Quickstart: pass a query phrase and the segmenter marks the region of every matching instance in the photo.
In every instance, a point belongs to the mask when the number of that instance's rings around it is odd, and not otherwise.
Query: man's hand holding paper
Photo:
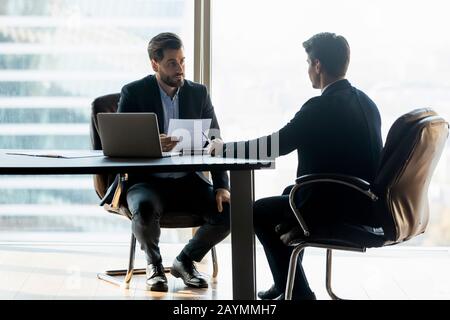
[[[210,127],[211,123],[211,119],[170,119],[168,130],[168,136],[178,138],[178,142],[174,146],[173,151],[185,150],[201,150],[207,140],[208,134]]]
[[[163,153],[164,152],[169,152],[173,150],[176,145],[180,142],[180,138],[166,135],[167,134],[160,134],[160,141]]]

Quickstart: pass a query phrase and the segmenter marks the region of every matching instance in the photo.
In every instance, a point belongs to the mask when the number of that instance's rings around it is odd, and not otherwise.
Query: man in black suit
[[[201,172],[193,173],[184,172],[149,174],[134,174],[129,176],[126,198],[132,217],[132,229],[134,234],[145,252],[148,264],[147,269],[147,289],[155,291],[167,291],[167,279],[165,275],[159,248],[160,227],[159,222],[160,218],[165,212],[188,211],[199,212],[203,215],[204,223],[174,261],[170,272],[176,277],[181,277],[187,286],[204,288],[209,286],[206,280],[196,269],[194,261],[200,261],[211,248],[225,238],[229,233],[229,204],[230,198],[228,174],[223,171],[211,172],[213,184],[208,181]],[[212,119],[211,128],[218,132],[219,126],[209,95],[205,86],[184,79],[185,73],[185,60],[182,42],[177,35],[170,33],[162,33],[151,39],[148,49],[151,64],[155,74],[125,85],[122,90],[117,112],[156,112],[161,133],[160,138],[163,151],[171,151],[177,143],[176,139],[167,135],[169,119],[179,118],[194,119]]]
[[[303,43],[307,56],[308,72],[313,88],[322,90],[322,94],[307,101],[288,124],[271,135],[250,141],[229,143],[224,144],[220,139],[214,140],[210,149],[212,153],[241,157],[264,158],[275,158],[296,150],[298,155],[297,177],[307,174],[328,173],[344,174],[361,177],[369,182],[373,181],[382,146],[381,131],[381,119],[376,105],[367,95],[352,86],[345,78],[350,58],[350,48],[345,38],[331,33],[322,33],[314,36]],[[254,224],[255,232],[264,248],[275,283],[269,290],[257,293],[261,299],[283,299],[287,277],[289,261],[292,249],[285,245],[293,239],[302,235],[299,225],[290,209],[288,195],[293,186],[288,186],[281,195],[257,200],[254,205]],[[338,187],[334,185],[313,186],[302,188],[297,196],[296,203],[311,231],[324,233],[346,222],[377,226],[376,220],[366,209],[368,200],[349,188]],[[310,288],[301,264],[302,254],[299,259],[294,287],[293,299],[316,299]]]

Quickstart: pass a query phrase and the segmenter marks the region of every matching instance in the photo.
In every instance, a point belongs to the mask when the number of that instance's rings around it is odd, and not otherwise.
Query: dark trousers
[[[230,208],[229,204],[224,204],[222,213],[218,212],[213,187],[199,178],[196,174],[193,173],[179,179],[150,177],[142,181],[130,181],[131,186],[127,192],[127,201],[129,209],[132,214],[132,230],[145,253],[148,263],[158,263],[162,261],[159,248],[160,228],[160,219],[162,215],[183,211],[199,215],[203,218],[204,223],[197,231],[193,237],[183,248],[183,252],[193,260],[199,262],[212,247],[227,237],[230,232]]]
[[[280,235],[275,232],[275,227],[279,224],[286,221],[292,220],[293,214],[290,209],[288,195],[292,187],[287,187],[283,193],[284,195],[265,198],[256,201],[254,205],[254,226],[255,232],[264,249],[276,287],[283,292],[285,291],[288,271],[290,258],[293,248],[286,246],[280,239]],[[312,292],[310,288],[301,263],[302,262],[303,252],[299,255],[299,259],[297,266],[293,295],[294,298],[298,298],[310,296]]]

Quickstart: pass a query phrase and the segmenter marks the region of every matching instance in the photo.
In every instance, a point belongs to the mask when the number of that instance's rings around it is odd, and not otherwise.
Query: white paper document
[[[35,157],[56,158],[62,158],[71,159],[80,158],[99,157],[103,157],[103,150],[41,150],[37,149],[35,150],[27,150],[23,151],[17,150],[11,152],[7,152],[4,154],[10,155],[31,156]]]
[[[180,138],[181,140],[176,146],[173,151],[186,150],[202,149],[207,139],[211,123],[211,119],[170,119],[169,124],[168,131],[168,135]]]

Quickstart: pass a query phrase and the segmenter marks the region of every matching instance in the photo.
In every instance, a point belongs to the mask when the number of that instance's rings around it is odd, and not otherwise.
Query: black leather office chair
[[[296,265],[300,253],[306,246],[327,249],[326,276],[326,289],[332,299],[340,299],[331,289],[332,250],[337,250],[365,252],[367,248],[374,248],[398,244],[425,232],[429,218],[429,211],[427,194],[429,185],[432,175],[444,148],[449,131],[449,124],[430,109],[417,109],[402,116],[393,124],[388,134],[377,173],[372,185],[365,181],[356,177],[330,174],[316,174],[302,176],[296,179],[296,184],[290,194],[290,205],[303,231],[303,236],[289,243],[295,247],[291,256],[285,295],[286,299],[291,299],[294,282]],[[318,183],[332,183],[355,189],[371,199],[373,205],[370,209],[379,220],[380,228],[377,229],[360,225],[342,225],[334,231],[327,230],[324,235],[310,232],[294,201],[296,193],[303,186]]]
[[[97,114],[103,112],[105,113],[117,111],[120,94],[116,93],[99,97],[92,102],[92,109],[91,116],[90,131],[92,146],[94,150],[101,150],[102,146],[98,131]],[[133,274],[145,274],[146,268],[134,269],[136,238],[131,231],[131,239],[128,268],[127,270],[112,270],[98,274],[98,278],[126,288],[128,288]],[[203,220],[201,216],[188,212],[169,212],[171,213],[161,215],[160,224],[161,228],[193,228],[203,225]],[[131,220],[132,216],[128,208],[125,200],[123,200],[119,190],[115,195],[112,204],[105,204],[104,208],[109,212],[123,216]],[[94,186],[99,198],[103,198],[107,190],[115,180],[115,175],[94,175]],[[218,269],[217,257],[215,247],[211,249],[213,268],[213,278],[217,277]],[[115,276],[125,276],[124,281],[119,281]],[[121,175],[121,180],[127,179],[127,174]],[[166,272],[170,272],[170,268],[166,268]]]

